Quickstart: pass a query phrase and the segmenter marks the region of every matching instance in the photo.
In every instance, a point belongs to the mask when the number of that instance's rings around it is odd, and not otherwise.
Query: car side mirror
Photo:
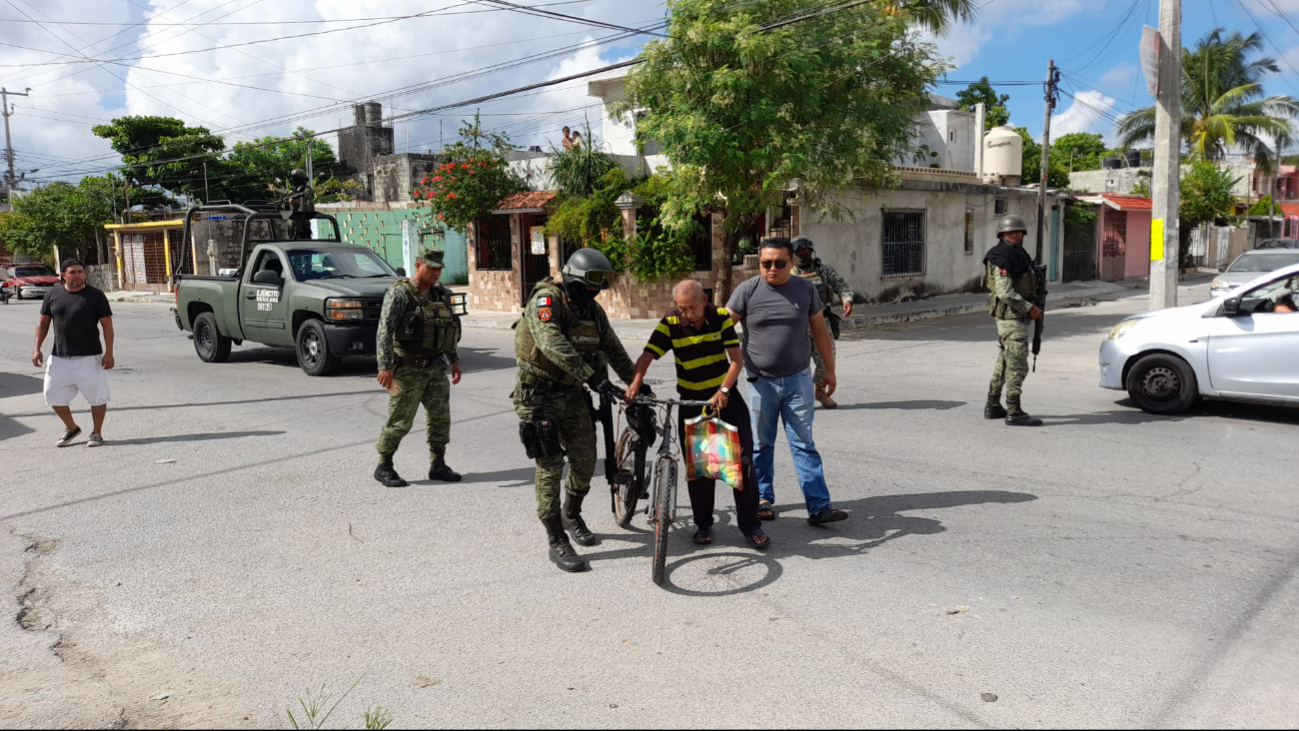
[[[252,282],[256,284],[262,284],[280,286],[283,282],[283,278],[279,275],[272,271],[267,270],[263,270],[255,273],[252,278]]]
[[[1240,315],[1240,309],[1241,299],[1238,297],[1230,297],[1225,300],[1223,304],[1223,312],[1226,317],[1234,317]]]
[[[402,267],[396,267],[395,270],[398,276],[403,277],[403,278],[407,276],[406,270]]]

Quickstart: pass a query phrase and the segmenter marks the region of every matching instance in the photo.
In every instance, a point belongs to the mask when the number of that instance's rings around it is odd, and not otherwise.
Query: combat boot
[[[547,532],[549,543],[549,557],[560,569],[566,572],[581,572],[589,569],[588,563],[577,554],[570,543],[559,517],[542,520]]]
[[[400,477],[393,465],[390,458],[381,461],[374,472],[375,479],[383,484],[387,487],[397,488],[402,487],[407,487],[409,483]]]
[[[581,508],[585,495],[566,494],[561,514],[561,522],[563,526],[572,536],[573,541],[582,546],[591,546],[598,545],[600,541],[587,527],[581,515]]]
[[[837,402],[828,395],[826,394],[823,386],[817,386],[815,392],[815,398],[825,409],[833,409],[837,407]]]
[[[1043,425],[1042,420],[1031,416],[1024,412],[1021,406],[1018,398],[1013,399],[1007,398],[1008,408],[1005,423],[1011,426],[1015,426],[1038,427]]]
[[[435,458],[430,467],[429,476],[429,480],[440,480],[446,482],[457,482],[461,480],[462,476],[450,468],[442,458]]]
[[[1006,417],[1008,413],[1006,409],[1000,404],[1000,396],[994,397],[990,395],[985,405],[984,414],[985,419],[993,420],[1002,419]]]

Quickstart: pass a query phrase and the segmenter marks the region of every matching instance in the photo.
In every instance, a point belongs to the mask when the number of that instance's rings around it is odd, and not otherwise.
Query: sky
[[[67,180],[110,171],[116,159],[106,141],[92,136],[90,127],[130,113],[175,116],[223,135],[227,144],[291,132],[298,124],[320,132],[352,123],[350,104],[373,99],[383,102],[385,117],[562,77],[634,57],[645,35],[627,39],[619,31],[508,10],[492,10],[479,0],[42,0],[0,0],[0,85],[15,92],[30,87],[29,97],[10,97],[16,111],[11,120],[16,171],[34,181]],[[954,66],[933,92],[952,97],[970,81],[987,75],[1000,92],[1010,94],[1011,123],[1040,135],[1043,119],[1042,81],[1050,58],[1063,70],[1062,98],[1051,123],[1053,137],[1077,131],[1101,133],[1112,144],[1114,117],[1152,103],[1139,67],[1138,46],[1142,24],[1157,26],[1158,0],[979,0],[978,20],[932,40]],[[1299,0],[1184,0],[1183,43],[1189,46],[1213,27],[1266,33],[1266,54],[1278,59],[1282,72],[1266,80],[1266,91],[1299,96]],[[580,81],[481,104],[484,124],[523,145],[557,146],[562,125],[581,127],[587,118],[598,128],[599,109]],[[665,17],[660,0],[516,0],[531,6],[618,26],[643,27]],[[453,139],[462,115],[394,121],[397,151],[427,151]]]

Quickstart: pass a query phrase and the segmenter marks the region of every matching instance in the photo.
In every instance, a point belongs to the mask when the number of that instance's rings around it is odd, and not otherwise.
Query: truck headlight
[[[1133,319],[1126,320],[1113,327],[1107,336],[1107,340],[1115,340],[1122,337],[1138,323],[1138,320]]]
[[[330,299],[326,301],[326,319],[333,321],[350,321],[363,320],[365,316],[363,309],[363,304],[360,300]]]

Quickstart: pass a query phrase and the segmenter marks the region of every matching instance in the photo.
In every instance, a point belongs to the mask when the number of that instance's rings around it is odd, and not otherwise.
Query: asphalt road
[[[466,476],[460,484],[427,483],[422,429],[410,436],[396,463],[413,487],[387,490],[370,479],[386,396],[373,381],[373,362],[357,361],[333,378],[308,379],[287,351],[242,347],[223,365],[203,365],[160,305],[117,305],[118,360],[104,448],[53,448],[62,428],[42,402],[40,373],[28,361],[37,302],[0,306],[0,604],[0,726],[284,726],[308,688],[353,689],[328,724],[358,726],[367,706],[397,707],[397,726],[958,727],[1293,726],[1299,721],[1299,582],[1298,411],[1210,403],[1179,419],[1147,416],[1097,384],[1096,350],[1105,330],[1145,304],[1143,295],[1052,313],[1044,352],[1026,386],[1025,406],[1049,425],[1016,430],[980,417],[996,346],[989,318],[973,316],[854,334],[840,342],[840,409],[817,412],[817,434],[835,501],[852,519],[827,528],[808,527],[787,451],[777,452],[779,520],[766,526],[776,545],[766,554],[742,547],[728,496],[720,495],[716,546],[695,548],[684,531],[672,536],[669,585],[650,583],[651,546],[642,518],[628,531],[614,526],[599,476],[587,510],[603,545],[586,550],[594,570],[567,576],[550,564],[508,396],[514,373],[509,331],[470,330],[462,343],[465,380],[453,390],[454,433],[448,460]]]

